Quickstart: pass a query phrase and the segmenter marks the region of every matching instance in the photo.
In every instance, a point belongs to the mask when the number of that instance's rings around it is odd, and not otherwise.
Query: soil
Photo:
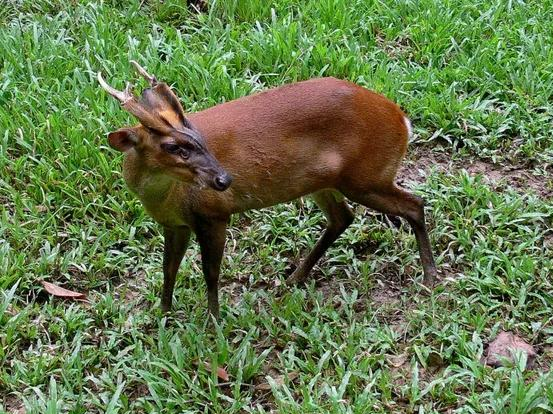
[[[7,395],[4,399],[4,407],[9,414],[25,414],[26,411],[23,402],[16,397],[12,395]]]
[[[464,170],[471,176],[482,175],[485,181],[494,188],[511,187],[519,192],[525,192],[529,190],[542,198],[551,198],[553,194],[553,174],[548,171],[530,170],[527,166],[520,164],[499,164],[479,159],[473,159],[465,157],[461,158],[447,152],[442,152],[419,146],[411,150],[398,174],[397,183],[409,186],[423,183],[433,169],[442,173],[454,174]]]

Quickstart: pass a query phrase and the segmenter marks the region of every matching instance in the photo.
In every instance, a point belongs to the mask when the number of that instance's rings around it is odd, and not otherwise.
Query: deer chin
[[[202,176],[198,175],[196,175],[194,179],[193,183],[199,190],[203,190],[209,187],[207,181]]]
[[[229,187],[227,186],[224,188],[219,188],[215,183],[217,176],[211,170],[207,170],[198,169],[195,175],[193,180],[193,184],[200,190],[204,190],[207,188],[220,192],[225,190]],[[223,174],[227,174],[224,172],[223,170]]]

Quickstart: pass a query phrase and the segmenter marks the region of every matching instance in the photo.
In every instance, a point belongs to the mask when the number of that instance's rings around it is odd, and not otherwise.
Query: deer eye
[[[166,152],[173,154],[178,154],[181,149],[179,145],[173,144],[163,144],[162,147]]]
[[[179,155],[184,159],[188,159],[190,155],[190,151],[189,150],[184,148],[180,148]]]

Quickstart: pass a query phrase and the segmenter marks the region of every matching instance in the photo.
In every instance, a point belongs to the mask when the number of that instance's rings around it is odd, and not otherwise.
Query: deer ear
[[[108,141],[110,146],[115,149],[122,152],[126,152],[137,144],[138,144],[138,137],[132,129],[123,128],[108,134]]]

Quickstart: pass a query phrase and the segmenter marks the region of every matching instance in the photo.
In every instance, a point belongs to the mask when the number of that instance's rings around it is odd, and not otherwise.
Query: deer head
[[[120,102],[123,108],[137,118],[141,124],[136,126],[122,128],[108,134],[108,140],[111,147],[121,152],[134,151],[143,162],[143,167],[155,172],[166,174],[182,182],[189,184],[196,184],[202,187],[207,185],[218,191],[224,191],[231,185],[232,178],[209,151],[201,134],[185,116],[184,111],[177,97],[165,82],[159,82],[135,61],[131,61],[138,73],[148,81],[150,87],[144,90],[140,98],[135,97],[129,82],[123,91],[116,90],[105,82],[100,71],[98,74],[98,80],[103,89]]]

